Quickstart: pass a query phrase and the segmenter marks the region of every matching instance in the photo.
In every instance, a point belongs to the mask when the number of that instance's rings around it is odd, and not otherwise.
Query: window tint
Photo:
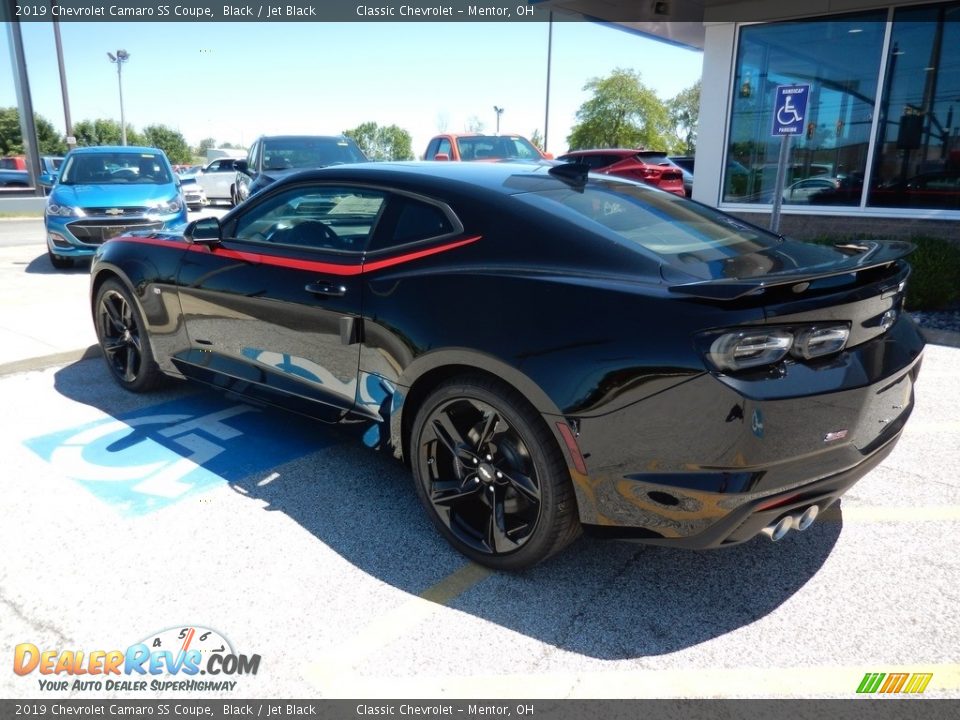
[[[341,251],[363,251],[384,202],[384,194],[360,188],[307,186],[292,189],[272,197],[252,208],[238,220],[234,234],[237,239],[259,243]]]
[[[392,244],[399,244],[441,236],[453,232],[453,227],[446,215],[439,207],[408,198],[403,198],[403,202],[392,236]]]
[[[439,147],[436,154],[445,153],[449,156],[451,153],[451,145],[448,139],[444,138],[440,140]]]

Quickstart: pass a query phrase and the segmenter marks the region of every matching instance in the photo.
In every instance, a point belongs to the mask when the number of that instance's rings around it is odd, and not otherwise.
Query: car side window
[[[435,154],[446,153],[448,157],[452,157],[451,150],[451,145],[449,140],[445,138],[442,138],[439,143],[438,147]]]
[[[413,197],[397,195],[391,198],[389,208],[384,217],[384,229],[373,238],[368,249],[372,252],[402,245],[444,237],[462,232],[462,225],[449,208]]]
[[[232,234],[238,240],[261,244],[343,252],[362,252],[366,247],[385,200],[385,193],[361,188],[308,185],[290,189],[267,198],[252,207],[238,219]]]

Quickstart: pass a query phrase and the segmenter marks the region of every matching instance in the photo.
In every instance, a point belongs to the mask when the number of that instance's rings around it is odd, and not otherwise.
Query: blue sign
[[[810,86],[806,85],[777,86],[774,106],[772,136],[797,135],[803,134],[807,103]]]

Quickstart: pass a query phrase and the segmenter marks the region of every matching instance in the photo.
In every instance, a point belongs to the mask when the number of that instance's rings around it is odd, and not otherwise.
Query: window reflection
[[[781,138],[771,136],[776,86],[798,83],[811,85],[804,135],[793,136],[783,200],[787,204],[836,204],[859,205],[867,162],[885,27],[885,10],[844,16],[832,19],[747,26],[741,30],[727,163],[723,183],[724,202],[771,203],[773,197]]]
[[[960,3],[942,6],[899,9],[895,12],[889,52],[879,139],[867,204],[876,207],[894,207],[960,209],[960,60]]]

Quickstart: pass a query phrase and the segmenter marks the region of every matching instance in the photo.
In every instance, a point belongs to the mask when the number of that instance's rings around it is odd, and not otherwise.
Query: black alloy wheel
[[[533,566],[568,545],[580,531],[570,475],[557,444],[534,409],[516,391],[492,379],[478,377],[445,383],[434,391],[422,404],[413,428],[411,456],[418,494],[436,527],[461,552],[477,562],[496,569],[517,570]]]
[[[97,293],[95,305],[95,325],[103,356],[115,380],[125,389],[135,392],[145,392],[153,388],[162,377],[153,356],[150,344],[140,312],[127,289],[118,280],[106,280]]]

